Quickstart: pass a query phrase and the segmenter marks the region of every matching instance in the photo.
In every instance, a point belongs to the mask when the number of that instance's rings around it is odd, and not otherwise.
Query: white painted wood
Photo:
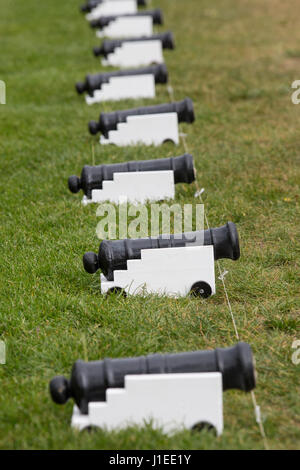
[[[142,144],[145,145],[161,145],[166,141],[171,141],[178,146],[179,142],[178,117],[176,113],[164,113],[160,114],[135,116],[128,116],[127,121],[123,123],[118,123],[117,130],[109,131],[107,139],[102,135],[100,138],[100,143],[104,145],[109,144],[113,144],[119,146],[125,146]]]
[[[86,104],[91,105],[97,103],[108,101],[117,101],[125,99],[133,99],[148,98],[150,99],[155,97],[155,78],[153,74],[146,75],[138,75],[115,77],[111,77],[108,83],[103,83],[100,90],[94,90],[93,96],[86,95]]]
[[[196,282],[203,281],[210,285],[213,296],[216,292],[215,287],[214,249],[211,244],[210,246],[195,246],[141,250],[141,259],[127,261],[127,270],[118,270],[114,271],[114,280],[109,282],[103,274],[100,275],[101,281],[101,292],[104,293],[115,287],[122,288],[129,295],[142,295],[145,293],[149,293],[178,298],[189,294],[192,287]]]
[[[148,37],[153,35],[153,20],[151,16],[125,17],[120,16],[116,18],[116,20],[112,21],[106,26],[100,30],[96,30],[96,36],[99,38],[103,38],[105,37],[113,39],[122,38],[127,38],[140,37],[144,36]]]
[[[174,175],[173,171],[150,171],[148,172],[142,172],[114,173],[114,179],[111,181],[103,181],[103,189],[92,190],[92,198],[88,199],[85,195],[82,201],[84,205],[91,203],[100,203],[106,201],[118,204],[126,198],[127,202],[132,204],[139,203],[145,203],[148,201],[157,201],[167,199],[174,199],[175,193]]]
[[[129,375],[125,377],[125,389],[108,389],[106,393],[106,402],[89,402],[89,415],[82,415],[75,405],[72,418],[72,426],[80,430],[90,426],[100,427],[109,430],[125,428],[129,425],[143,426],[151,420],[155,428],[162,428],[165,433],[170,433],[185,428],[190,429],[200,423],[206,422],[215,427],[218,435],[222,435],[223,427],[223,405],[222,374],[218,372],[210,373],[164,374],[142,375]]]
[[[100,4],[91,11],[90,13],[86,14],[86,20],[91,21],[99,18],[102,16],[118,15],[127,14],[132,14],[137,13],[138,9],[136,0],[112,0],[114,1],[105,2]]]
[[[121,46],[116,48],[112,54],[108,54],[107,58],[102,58],[102,66],[110,66],[123,68],[132,67],[147,66],[153,64],[159,64],[164,63],[162,44],[160,40],[152,40],[150,41],[124,42]]]

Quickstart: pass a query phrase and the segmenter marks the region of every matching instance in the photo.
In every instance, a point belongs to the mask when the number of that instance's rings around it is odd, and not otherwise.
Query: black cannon
[[[116,48],[120,47],[122,44],[130,42],[150,41],[157,40],[161,41],[163,49],[169,49],[173,50],[175,47],[174,37],[172,31],[166,31],[168,32],[153,35],[151,36],[144,36],[140,37],[128,38],[113,40],[104,40],[101,45],[101,46],[93,48],[93,52],[96,57],[101,55],[106,58],[110,54],[114,52]]]
[[[88,252],[83,256],[83,264],[86,272],[93,275],[99,268],[109,281],[114,281],[114,270],[127,270],[127,260],[134,259],[141,259],[141,250],[150,249],[180,247],[186,247],[199,244],[206,246],[213,245],[214,249],[214,256],[215,260],[226,258],[234,260],[239,259],[240,255],[239,239],[236,224],[229,222],[225,225],[220,227],[187,234],[173,235],[154,237],[135,239],[111,240],[103,240],[100,245],[98,253]]]
[[[256,384],[256,377],[254,361],[250,345],[241,342],[232,347],[175,354],[156,354],[139,357],[120,359],[105,359],[101,361],[85,362],[79,359],[73,366],[70,380],[61,375],[52,379],[50,383],[50,393],[54,402],[58,404],[64,404],[72,397],[82,413],[88,414],[88,402],[95,402],[106,401],[106,390],[110,388],[124,388],[125,375],[156,374],[220,372],[222,376],[223,390],[236,389],[248,392],[254,389]]]
[[[86,13],[91,11],[100,4],[102,4],[104,0],[88,0],[86,4],[83,4],[80,8],[80,9],[83,13],[87,12]],[[142,6],[143,7],[147,5],[147,1],[145,0],[137,0],[137,2],[138,6]]]
[[[71,192],[76,193],[82,189],[88,198],[92,198],[92,190],[98,189],[102,189],[102,181],[113,180],[115,173],[150,171],[165,171],[170,170],[174,172],[174,183],[192,183],[195,179],[195,173],[193,159],[192,155],[186,154],[182,156],[153,160],[133,161],[122,163],[103,165],[93,166],[85,165],[82,170],[81,177],[73,176],[69,177],[68,181],[68,185]]]
[[[155,9],[151,10],[146,10],[136,13],[116,15],[102,16],[96,19],[92,20],[91,19],[90,26],[93,28],[97,28],[101,29],[109,25],[109,23],[116,20],[117,18],[122,17],[131,17],[148,16],[152,17],[153,21],[153,24],[162,25],[163,23],[163,14],[161,9]]]
[[[148,115],[153,114],[171,113],[173,112],[177,113],[179,122],[185,122],[190,123],[194,122],[195,118],[193,103],[190,98],[186,98],[183,100],[178,102],[137,108],[107,113],[101,113],[99,117],[99,121],[89,121],[89,130],[92,135],[96,135],[100,131],[107,139],[109,131],[117,129],[117,124],[119,123],[126,122],[128,116]]]
[[[160,64],[142,68],[137,69],[119,70],[110,72],[106,72],[95,74],[90,74],[86,75],[84,82],[80,82],[76,83],[76,89],[79,94],[86,92],[92,96],[95,90],[101,89],[102,84],[109,82],[110,78],[115,77],[146,75],[150,74],[154,76],[155,83],[159,84],[163,84],[167,83],[168,79],[168,73],[167,68],[165,64]]]

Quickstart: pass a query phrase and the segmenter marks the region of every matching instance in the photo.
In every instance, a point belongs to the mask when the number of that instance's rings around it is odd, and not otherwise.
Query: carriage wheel
[[[193,285],[190,292],[193,297],[198,297],[207,298],[211,296],[212,295],[212,291],[211,286],[207,283],[203,281],[199,281],[194,284]]]

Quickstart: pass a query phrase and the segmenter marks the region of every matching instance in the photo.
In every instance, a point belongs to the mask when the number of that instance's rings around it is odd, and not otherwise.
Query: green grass
[[[103,148],[87,133],[87,122],[97,117],[99,111],[131,107],[131,102],[88,107],[74,91],[74,83],[86,74],[102,69],[90,50],[98,42],[77,10],[78,1],[0,0],[1,53],[0,78],[7,84],[7,104],[0,106],[1,183],[1,292],[0,333],[7,346],[7,364],[0,366],[0,447],[10,449],[178,449],[259,449],[264,446],[255,420],[250,396],[230,390],[224,394],[225,433],[218,439],[208,434],[193,434],[187,431],[168,437],[148,426],[142,430],[132,429],[111,433],[78,434],[70,429],[72,403],[60,408],[51,402],[48,392],[48,382],[56,374],[69,374],[72,363],[79,358],[94,359],[219,347],[236,343],[220,280],[217,286],[217,295],[206,301],[187,299],[174,300],[152,297],[124,300],[118,297],[106,300],[100,296],[98,275],[91,277],[83,271],[81,257],[86,250],[97,249],[95,206],[82,208],[80,199],[67,191],[67,176],[79,172],[84,164],[164,157],[183,154],[183,145],[175,148],[170,144],[159,148]],[[292,342],[299,337],[299,177],[299,108],[291,103],[291,83],[299,78],[300,62],[299,46],[300,24],[296,1],[254,0],[247,2],[240,0],[154,0],[153,5],[163,7],[166,21],[165,28],[176,32],[177,49],[164,52],[177,100],[189,96],[195,101],[197,118],[194,126],[182,125],[182,131],[187,132],[189,149],[195,158],[200,186],[206,189],[204,197],[210,224],[217,227],[230,220],[238,224],[241,241],[242,257],[238,262],[224,261],[221,266],[229,270],[227,285],[241,338],[252,345],[256,357],[258,374],[257,399],[262,408],[265,429],[271,449],[299,449],[299,367],[292,363]],[[194,187],[178,187],[176,202],[193,203]],[[165,86],[159,86],[155,103],[169,101]]]

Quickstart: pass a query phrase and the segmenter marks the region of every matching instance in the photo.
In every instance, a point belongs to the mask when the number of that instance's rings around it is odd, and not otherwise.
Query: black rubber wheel
[[[192,432],[200,432],[205,431],[214,433],[216,436],[217,434],[216,428],[210,423],[208,422],[198,422],[200,423],[196,423],[192,428]]]
[[[203,281],[199,281],[194,284],[193,285],[190,292],[193,297],[198,297],[207,298],[211,296],[212,295],[212,291],[211,286],[207,283]]]
[[[107,295],[119,295],[125,298],[127,297],[127,294],[125,290],[120,287],[116,287],[118,286],[111,288],[107,291]]]

